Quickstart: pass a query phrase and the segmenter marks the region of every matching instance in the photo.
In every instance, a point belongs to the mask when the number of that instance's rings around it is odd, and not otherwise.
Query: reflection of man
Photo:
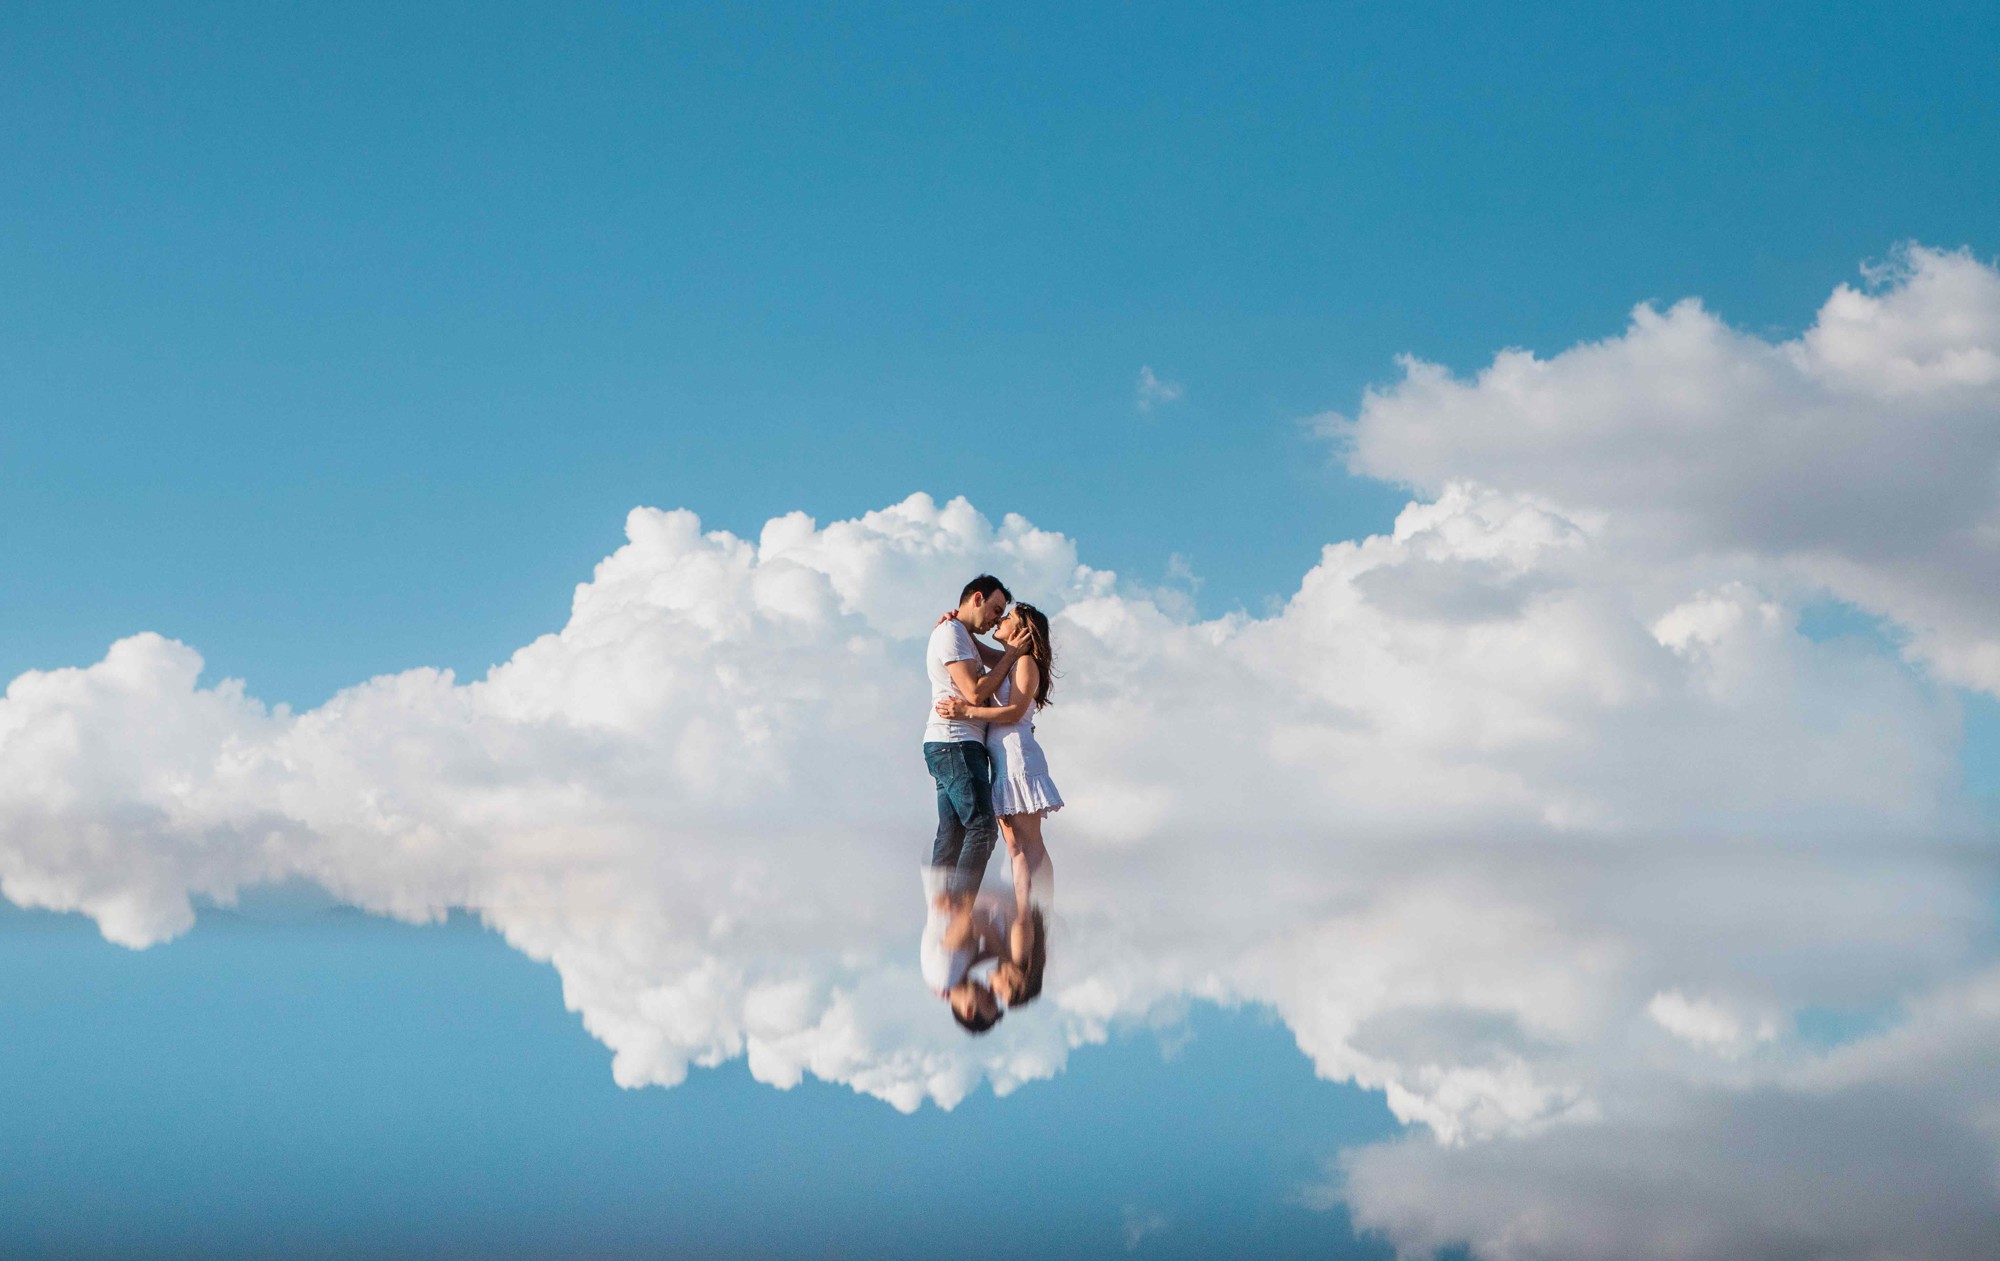
[[[944,869],[947,894],[968,899],[978,890],[998,830],[992,799],[992,763],[985,744],[985,722],[943,718],[932,709],[924,734],[924,757],[936,785],[939,820],[931,860],[932,869]],[[926,656],[933,706],[942,698],[955,695],[978,704],[978,680],[991,669],[1009,669],[1021,650],[991,648],[974,638],[998,625],[1012,598],[1006,587],[995,577],[980,574],[964,587],[957,610],[939,623],[930,636]]]
[[[1009,925],[998,913],[1000,905],[991,899],[952,894],[946,887],[950,870],[933,866],[926,874],[927,919],[920,945],[920,969],[932,993],[945,1000],[958,1024],[971,1034],[985,1033],[1003,1014],[992,983],[974,976],[975,968],[1002,956]]]

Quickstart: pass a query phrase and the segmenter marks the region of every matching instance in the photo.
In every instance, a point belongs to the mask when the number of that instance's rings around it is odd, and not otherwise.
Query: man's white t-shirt
[[[948,619],[937,626],[930,635],[926,653],[927,669],[932,691],[932,705],[947,697],[960,695],[947,667],[951,662],[965,660],[976,662],[980,659],[971,634],[957,619]],[[933,707],[923,737],[924,743],[969,741],[984,743],[987,723],[964,720],[948,720],[938,715]]]

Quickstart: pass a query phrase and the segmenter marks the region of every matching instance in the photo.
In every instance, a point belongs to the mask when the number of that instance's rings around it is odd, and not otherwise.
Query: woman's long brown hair
[[[1024,619],[1029,629],[1028,655],[1038,667],[1038,686],[1035,700],[1037,707],[1048,705],[1053,677],[1053,650],[1048,620],[1040,610],[1029,604],[1018,602],[1013,605],[1013,612]]]
[[[1046,965],[1046,920],[1041,907],[1032,907],[1030,913],[1032,939],[1029,950],[1029,959],[1023,967],[1023,984],[1010,1008],[1023,1006],[1035,999],[1042,991]]]

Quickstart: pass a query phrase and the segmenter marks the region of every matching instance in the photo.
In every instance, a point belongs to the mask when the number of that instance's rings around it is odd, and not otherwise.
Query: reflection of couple
[[[1053,874],[1043,841],[1042,819],[1063,805],[1033,730],[1033,714],[1048,702],[1053,658],[1047,618],[1029,604],[1015,604],[1000,580],[983,574],[965,586],[958,607],[939,622],[930,637],[926,656],[934,709],[924,733],[924,759],[936,783],[939,823],[925,886],[929,910],[920,953],[925,979],[969,1032],[984,1032],[1000,1019],[1002,1002],[1010,1008],[1030,1002],[1041,990],[1046,954],[1044,911]],[[1013,875],[1012,899],[978,895],[997,829],[1004,833]],[[1002,645],[995,649],[976,638],[990,631]],[[983,981],[973,973],[989,961],[994,965]]]

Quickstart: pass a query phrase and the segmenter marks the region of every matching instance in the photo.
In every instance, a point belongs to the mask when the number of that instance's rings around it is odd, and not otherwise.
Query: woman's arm
[[[1014,660],[1018,659],[1018,650],[1010,647],[1001,657],[997,667],[982,674],[975,674],[971,660],[961,660],[948,663],[947,670],[959,694],[948,701],[938,701],[940,714],[948,718],[962,717],[958,713],[946,714],[942,707],[947,703],[963,706],[978,706],[989,700],[996,694],[1002,680],[1006,678]]]
[[[1006,903],[993,894],[983,894],[976,900],[973,913],[977,935],[975,963],[991,959],[1011,958],[1010,936],[1013,920]]]
[[[957,697],[948,697],[937,702],[935,709],[942,717],[975,721],[1010,723],[1021,721],[1032,707],[1039,681],[1038,668],[1032,658],[1021,656],[1013,666],[1013,692],[1009,703],[1003,706],[986,706],[972,705]],[[980,681],[982,685],[1003,676],[1002,672],[996,670]],[[997,690],[997,680],[992,687]]]
[[[973,646],[984,654],[983,658],[991,668],[975,676],[971,661],[952,662],[949,667],[955,686],[967,705],[981,706],[994,696],[1016,661],[1022,658],[1026,645],[1026,636],[1024,631],[1012,641],[1002,640],[1003,650],[990,649],[974,637]]]
[[[1016,662],[1026,659],[1022,656],[1023,648],[1020,644],[1008,643],[987,672],[976,680],[969,701],[975,706],[982,705],[993,697]],[[962,694],[965,690],[961,683],[960,690]],[[975,646],[981,646],[975,640]]]
[[[981,655],[977,662],[970,658],[956,660],[946,663],[946,671],[963,702],[976,706],[992,698],[1013,663],[1023,650],[1023,643],[1008,643],[1004,651],[991,649],[967,633],[971,644]],[[946,614],[937,625],[956,619],[955,614]],[[994,668],[986,669],[986,663],[991,663]]]

